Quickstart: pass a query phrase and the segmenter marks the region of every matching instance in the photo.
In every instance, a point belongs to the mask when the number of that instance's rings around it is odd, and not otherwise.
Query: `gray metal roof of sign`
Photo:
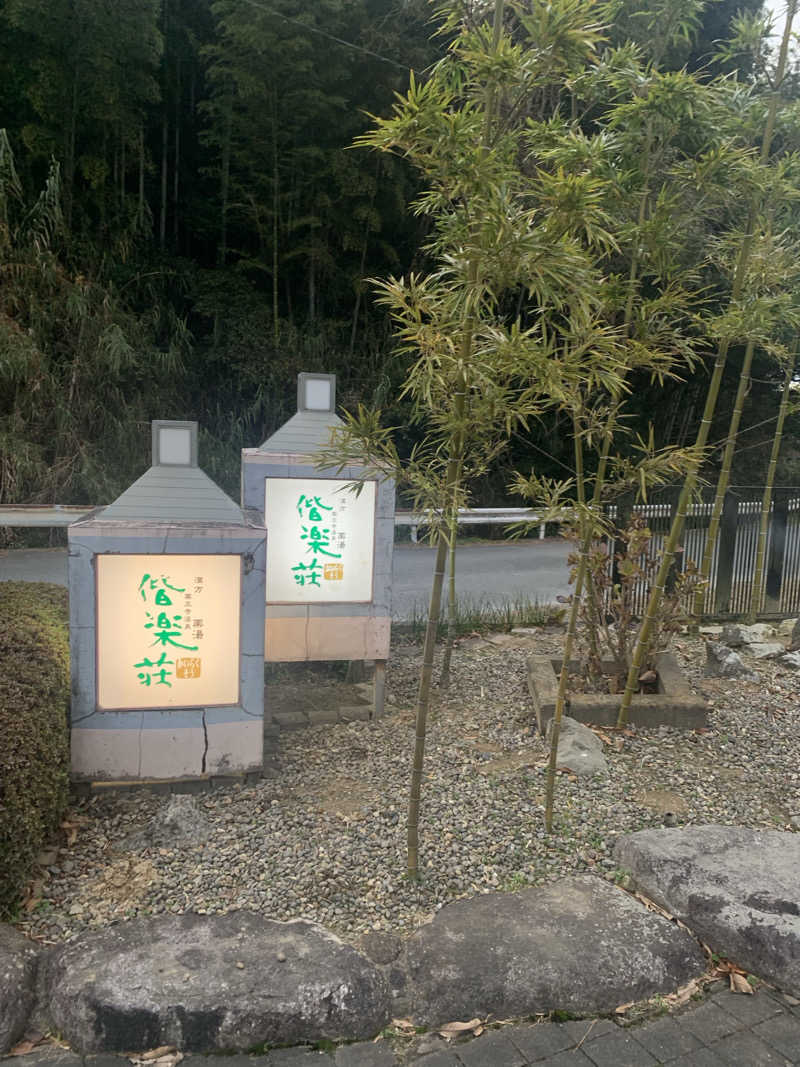
[[[300,411],[293,416],[258,447],[263,451],[308,455],[329,444],[331,429],[345,425],[336,414],[330,412]]]
[[[240,507],[199,468],[191,466],[153,466],[148,470],[110,505],[95,516],[96,520],[150,520],[158,522],[223,523],[230,525],[246,525],[247,521]]]

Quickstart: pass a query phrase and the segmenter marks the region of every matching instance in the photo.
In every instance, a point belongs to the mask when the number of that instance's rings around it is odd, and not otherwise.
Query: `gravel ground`
[[[454,656],[453,681],[429,725],[421,822],[422,883],[412,884],[404,878],[406,801],[414,730],[413,715],[420,647],[398,641],[389,667],[388,688],[391,714],[381,722],[313,727],[284,736],[279,776],[250,786],[180,799],[196,809],[188,829],[171,829],[160,822],[171,798],[142,792],[82,801],[71,814],[74,842],[52,854],[42,873],[41,899],[19,925],[35,936],[52,942],[68,939],[88,926],[103,925],[139,914],[193,910],[204,914],[246,907],[278,919],[303,917],[322,923],[351,942],[371,928],[404,934],[427,920],[441,904],[467,894],[537,885],[580,871],[594,870],[614,879],[613,843],[616,835],[659,825],[716,822],[754,827],[791,828],[790,818],[800,812],[800,673],[761,661],[758,683],[701,679],[702,642],[685,637],[675,650],[697,688],[713,705],[709,731],[688,733],[666,727],[626,732],[620,750],[607,745],[608,777],[589,779],[560,774],[557,785],[555,834],[546,836],[543,825],[546,747],[532,729],[533,716],[526,683],[525,660],[530,653],[559,654],[561,634],[543,632],[532,637],[504,635],[461,642]]]

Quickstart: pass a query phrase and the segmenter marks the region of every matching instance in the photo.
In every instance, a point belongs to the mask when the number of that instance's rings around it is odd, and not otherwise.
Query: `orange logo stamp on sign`
[[[201,674],[201,659],[198,657],[184,657],[176,659],[176,674],[177,678],[188,679],[198,678]]]
[[[323,570],[323,579],[334,581],[339,581],[343,579],[344,569],[342,563],[325,563]]]

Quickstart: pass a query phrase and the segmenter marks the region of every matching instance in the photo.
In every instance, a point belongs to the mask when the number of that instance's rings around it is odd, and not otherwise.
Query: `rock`
[[[781,665],[788,668],[796,669],[800,668],[800,651],[788,651],[778,658],[778,663]]]
[[[740,678],[750,681],[758,681],[760,677],[743,663],[740,656],[729,647],[721,643],[706,640],[706,662],[703,673],[707,677],[729,677]]]
[[[155,815],[145,828],[130,835],[124,841],[124,848],[135,851],[153,847],[179,847],[203,845],[210,835],[210,826],[207,818],[195,796],[188,794],[176,794],[170,796],[164,805]]]
[[[9,926],[0,923],[0,1055],[5,1054],[23,1034],[34,1005],[36,977],[39,949],[35,944]]]
[[[762,643],[754,643],[748,646],[747,650],[752,656],[758,660],[774,659],[785,653],[785,645],[774,642],[764,642]]]
[[[800,838],[792,832],[762,831],[726,826],[710,825],[681,829],[642,831],[619,839],[614,852],[619,865],[630,871],[636,886],[688,926],[713,951],[792,994],[800,995]]]
[[[787,651],[796,651],[800,650],[800,618],[795,621],[795,622],[790,634],[787,646]]]
[[[402,940],[395,935],[385,931],[371,930],[361,935],[357,942],[358,948],[368,959],[380,965],[387,965],[396,960],[400,953],[402,946]]]
[[[563,716],[560,725],[557,759],[558,766],[568,768],[578,775],[587,776],[599,773],[607,773],[607,763],[602,752],[603,743],[591,729],[569,716]],[[549,724],[548,729],[548,738],[551,728]]]
[[[773,626],[763,623],[752,625],[734,624],[727,624],[723,626],[722,634],[720,639],[723,644],[733,648],[772,641],[777,634]]]
[[[687,934],[621,890],[593,874],[562,879],[544,887],[512,893],[490,893],[454,902],[439,911],[432,922],[418,929],[407,941],[405,955],[412,1014],[415,1023],[430,1026],[491,1015],[501,1019],[559,1010],[593,1013],[609,1012],[622,1003],[670,991],[704,971],[704,959],[697,943]]]
[[[153,829],[163,837],[168,837],[180,843],[203,844],[209,836],[209,822],[194,795],[171,795],[163,810],[155,817]]]
[[[790,640],[797,628],[798,631],[798,638],[800,638],[800,629],[797,624],[800,623],[800,619],[795,617],[783,619],[778,623],[776,628],[777,636],[786,640]]]
[[[242,911],[206,917],[188,914],[139,919],[89,933],[58,949],[42,964],[43,1001],[49,1005],[50,1023],[81,1053],[154,1048],[165,1044],[192,1051],[241,1050],[263,1043],[289,1045],[303,1041],[370,1038],[390,1020],[387,984],[375,966],[322,927],[305,921],[283,923]],[[285,954],[285,962],[277,963],[279,953]]]

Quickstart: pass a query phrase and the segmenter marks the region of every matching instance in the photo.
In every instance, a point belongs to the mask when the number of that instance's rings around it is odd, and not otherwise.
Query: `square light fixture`
[[[332,375],[305,373],[299,373],[298,378],[298,411],[333,412],[335,408],[336,376]]]
[[[189,421],[156,420],[152,421],[152,466],[186,466],[196,467],[198,463],[198,422]]]

